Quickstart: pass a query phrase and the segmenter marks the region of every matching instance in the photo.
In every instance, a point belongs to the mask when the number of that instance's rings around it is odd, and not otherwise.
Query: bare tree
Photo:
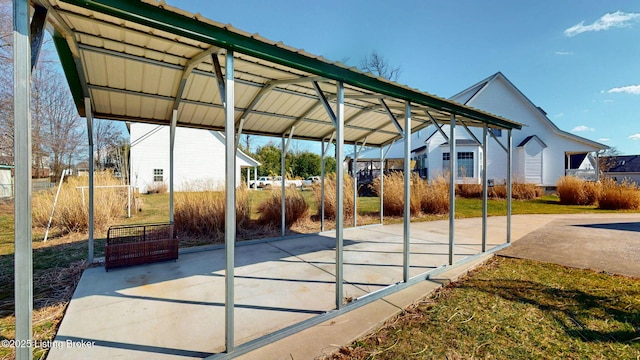
[[[610,147],[610,148],[598,151],[599,164],[599,168],[600,172],[606,172],[613,167],[617,166],[617,161],[616,157],[620,155],[620,151],[615,147]]]
[[[105,168],[108,153],[111,148],[115,147],[120,143],[122,136],[122,131],[116,126],[115,122],[107,120],[95,120],[93,132],[94,137],[95,157],[98,168],[103,169]]]
[[[393,81],[397,81],[401,72],[401,67],[392,67],[384,58],[384,57],[377,53],[377,51],[373,50],[370,55],[369,55],[363,59],[360,64],[360,69],[362,70],[387,79]]]
[[[13,163],[13,70],[12,62],[13,60],[12,47],[12,28],[11,3],[6,0],[0,0],[0,163]]]
[[[37,96],[39,105],[38,114],[42,128],[40,136],[41,149],[50,160],[49,165],[55,180],[59,177],[62,170],[69,165],[81,146],[85,143],[84,131],[68,88],[58,72],[51,69],[51,64],[39,64],[41,68],[38,75],[33,81],[38,83],[38,91],[33,93]]]

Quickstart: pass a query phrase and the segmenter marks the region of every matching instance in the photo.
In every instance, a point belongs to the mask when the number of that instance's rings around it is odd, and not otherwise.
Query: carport
[[[235,184],[235,157],[239,136],[246,133],[281,137],[283,153],[293,138],[321,141],[323,157],[330,145],[335,143],[337,163],[335,254],[335,309],[322,316],[333,316],[350,310],[354,305],[344,303],[343,284],[343,160],[345,144],[380,147],[384,158],[383,147],[404,138],[404,174],[410,174],[410,134],[428,126],[450,124],[450,153],[456,154],[455,127],[483,127],[483,139],[477,139],[486,155],[489,127],[507,130],[506,145],[495,138],[508,155],[506,244],[510,243],[511,130],[521,128],[520,124],[410,88],[263,38],[154,1],[96,0],[14,0],[14,23],[16,198],[15,250],[16,302],[16,340],[32,339],[31,314],[32,309],[31,186],[31,150],[29,100],[30,71],[35,64],[45,28],[52,35],[79,114],[86,118],[90,151],[89,237],[88,260],[93,261],[93,172],[92,123],[94,118],[144,122],[170,126],[170,221],[173,221],[173,148],[175,129],[179,126],[224,131],[226,139],[236,139],[226,143],[226,184]],[[225,353],[239,354],[250,349],[244,344],[234,346],[234,328],[235,210],[235,188],[226,187],[225,255]],[[375,298],[424,279],[424,274],[409,276],[410,222],[410,176],[405,176],[404,192],[405,208],[403,235],[403,282],[368,296]],[[450,156],[450,205],[448,265],[454,265],[454,232],[456,156]],[[487,251],[487,177],[483,177],[484,200],[482,226],[482,251]],[[16,353],[19,359],[31,358],[30,349],[22,348]],[[253,341],[251,347],[261,346],[272,338]],[[282,218],[282,236],[286,224]]]

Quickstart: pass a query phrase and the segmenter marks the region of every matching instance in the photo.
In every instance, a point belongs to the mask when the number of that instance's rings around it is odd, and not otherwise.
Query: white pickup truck
[[[252,188],[270,189],[276,187],[281,187],[282,183],[282,179],[281,176],[277,176],[273,177],[269,176],[263,176],[258,178],[258,179],[254,181],[250,181],[249,186]],[[303,180],[293,180],[285,179],[285,187],[292,188],[299,188],[303,186]]]

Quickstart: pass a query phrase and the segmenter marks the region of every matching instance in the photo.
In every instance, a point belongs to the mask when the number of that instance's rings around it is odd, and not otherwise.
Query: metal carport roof
[[[448,123],[453,115],[469,126],[480,126],[485,122],[496,128],[519,129],[520,124],[362,72],[322,58],[207,19],[155,1],[125,1],[33,0],[48,10],[48,21],[80,115],[85,115],[84,98],[90,97],[94,116],[99,118],[170,124],[174,107],[178,112],[177,126],[224,130],[224,111],[218,80],[224,72],[226,48],[235,52],[235,111],[236,127],[241,126],[243,133],[278,136],[289,133],[294,126],[293,138],[302,139],[324,139],[334,131],[334,126],[325,106],[333,106],[336,95],[336,80],[345,83],[345,144],[366,140],[370,146],[384,145],[399,137],[400,124],[391,118],[389,111],[398,119],[403,119],[405,101],[411,102],[411,130],[415,131],[432,124],[432,119],[440,123]]]

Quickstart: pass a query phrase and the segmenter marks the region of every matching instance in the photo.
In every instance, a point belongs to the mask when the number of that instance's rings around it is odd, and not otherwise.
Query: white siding
[[[175,184],[176,191],[215,189],[220,189],[224,186],[225,152],[225,146],[216,134],[210,131],[178,127],[176,131],[174,154]],[[142,193],[146,192],[148,187],[153,185],[154,169],[163,169],[164,183],[169,184],[169,127],[138,123],[134,123],[130,125],[131,156],[131,181]],[[236,186],[240,185],[240,168],[249,165],[240,157],[236,157]]]
[[[540,143],[536,141],[529,141],[524,147],[524,179],[526,183],[537,184],[542,184],[543,176],[543,153],[544,147],[540,145]]]

